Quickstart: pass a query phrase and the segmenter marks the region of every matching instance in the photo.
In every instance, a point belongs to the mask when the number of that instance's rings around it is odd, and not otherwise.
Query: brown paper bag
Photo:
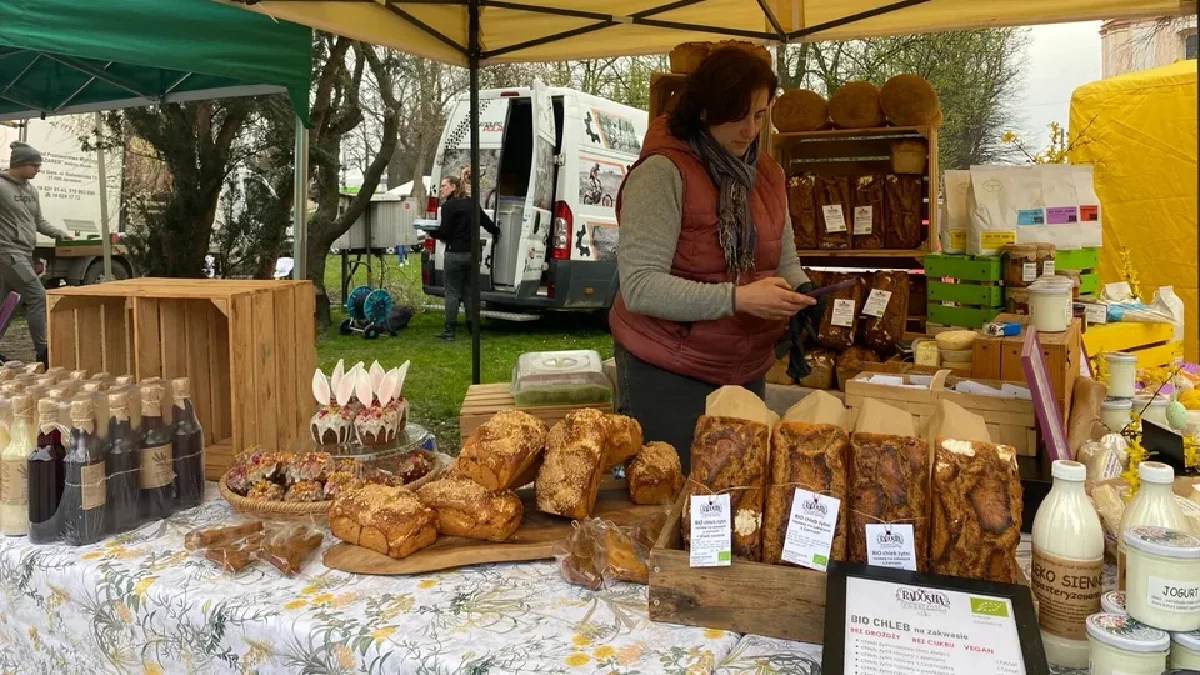
[[[854,431],[858,433],[869,433],[907,437],[918,437],[912,415],[906,411],[883,403],[875,399],[865,398],[858,412],[856,425]]]
[[[940,400],[937,405],[933,415],[926,424],[922,435],[929,439],[932,448],[938,438],[965,441],[977,441],[991,443],[991,439],[984,418],[977,414],[973,413],[950,401]]]
[[[711,417],[733,417],[763,424],[770,428],[778,421],[779,417],[767,407],[765,403],[752,392],[740,386],[728,385],[722,387],[711,393],[706,398],[706,404],[705,415]]]
[[[1100,439],[1108,430],[1100,421],[1100,407],[1107,394],[1107,389],[1105,385],[1090,378],[1077,378],[1072,397],[1068,435],[1068,444],[1073,457],[1077,456],[1083,445],[1089,441]]]
[[[825,424],[846,427],[846,408],[839,399],[825,391],[815,391],[789,408],[781,419],[786,422],[802,422],[810,424]]]

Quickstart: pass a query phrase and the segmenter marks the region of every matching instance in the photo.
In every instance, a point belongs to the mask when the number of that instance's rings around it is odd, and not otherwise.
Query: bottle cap
[[[37,408],[39,417],[44,418],[53,417],[58,415],[60,402],[56,399],[52,397],[38,399]]]
[[[44,395],[45,399],[56,400],[66,398],[66,391],[63,389],[58,387],[45,390]],[[40,404],[39,409],[40,411]]]
[[[1139,478],[1143,481],[1156,484],[1172,484],[1174,480],[1174,471],[1172,467],[1163,463],[1154,461],[1145,461],[1138,464],[1138,470]]]
[[[82,380],[87,379],[87,370],[76,370],[70,372],[68,379],[73,380]]]
[[[106,380],[111,378],[111,375],[107,372],[102,371],[96,373],[92,375],[91,380]]]
[[[1126,352],[1105,352],[1105,358],[1109,363],[1132,364],[1136,364],[1136,355]]]
[[[127,375],[124,375],[114,378],[114,387],[126,387],[134,384],[134,377]]]
[[[1169,648],[1170,638],[1166,632],[1144,625],[1125,615],[1099,613],[1089,616],[1086,621],[1086,633],[1094,639],[1106,645],[1127,651],[1147,653],[1154,652],[1163,652]]]
[[[179,398],[190,396],[190,383],[188,377],[182,377],[171,380],[171,387],[174,397]]]
[[[1087,471],[1086,466],[1079,462],[1068,460],[1057,460],[1053,462],[1051,474],[1054,479],[1059,479],[1074,482],[1082,482],[1086,479]]]
[[[33,400],[30,395],[23,393],[18,393],[10,399],[13,416],[30,416],[33,412]]]
[[[90,393],[95,393],[100,392],[103,386],[103,383],[94,381],[90,381],[84,383],[81,388],[83,392]]]
[[[90,397],[84,398],[83,397],[73,399],[70,404],[70,418],[73,423],[94,422],[94,405]]]

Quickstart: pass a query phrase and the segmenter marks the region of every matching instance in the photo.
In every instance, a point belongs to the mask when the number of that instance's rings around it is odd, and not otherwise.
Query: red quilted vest
[[[716,385],[743,384],[763,377],[775,361],[774,349],[788,322],[762,319],[743,313],[715,320],[688,322],[669,321],[630,311],[619,292],[610,311],[609,322],[614,340],[639,359],[675,373]],[[638,163],[653,155],[667,156],[677,166],[683,182],[681,230],[670,274],[686,279],[710,283],[730,281],[716,225],[718,190],[690,145],[669,135],[666,116],[654,120],[647,133]],[[755,270],[751,278],[741,280],[742,285],[775,274],[781,256],[783,231],[787,207],[785,177],[779,165],[764,152],[759,155],[755,184],[749,196],[750,214],[756,228]],[[622,194],[618,193],[616,208],[619,220]]]

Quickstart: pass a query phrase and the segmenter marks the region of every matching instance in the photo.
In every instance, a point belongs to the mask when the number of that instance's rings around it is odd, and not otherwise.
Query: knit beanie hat
[[[28,165],[41,164],[42,160],[41,153],[26,143],[19,141],[13,141],[10,145],[11,151],[9,163],[9,167],[16,167]]]

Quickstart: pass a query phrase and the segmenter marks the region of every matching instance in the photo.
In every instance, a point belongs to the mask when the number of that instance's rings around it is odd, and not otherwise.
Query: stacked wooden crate
[[[611,402],[584,404],[568,404],[520,407],[515,404],[511,391],[511,382],[489,384],[470,385],[460,411],[460,436],[464,440],[477,428],[492,417],[496,412],[509,409],[519,409],[541,420],[549,426],[559,421],[572,411],[584,408],[593,408],[609,414],[613,411]]]
[[[925,256],[925,267],[928,303],[926,308],[929,324],[978,329],[1004,311],[1004,296],[1002,283],[1002,265],[999,256],[937,255]]]

